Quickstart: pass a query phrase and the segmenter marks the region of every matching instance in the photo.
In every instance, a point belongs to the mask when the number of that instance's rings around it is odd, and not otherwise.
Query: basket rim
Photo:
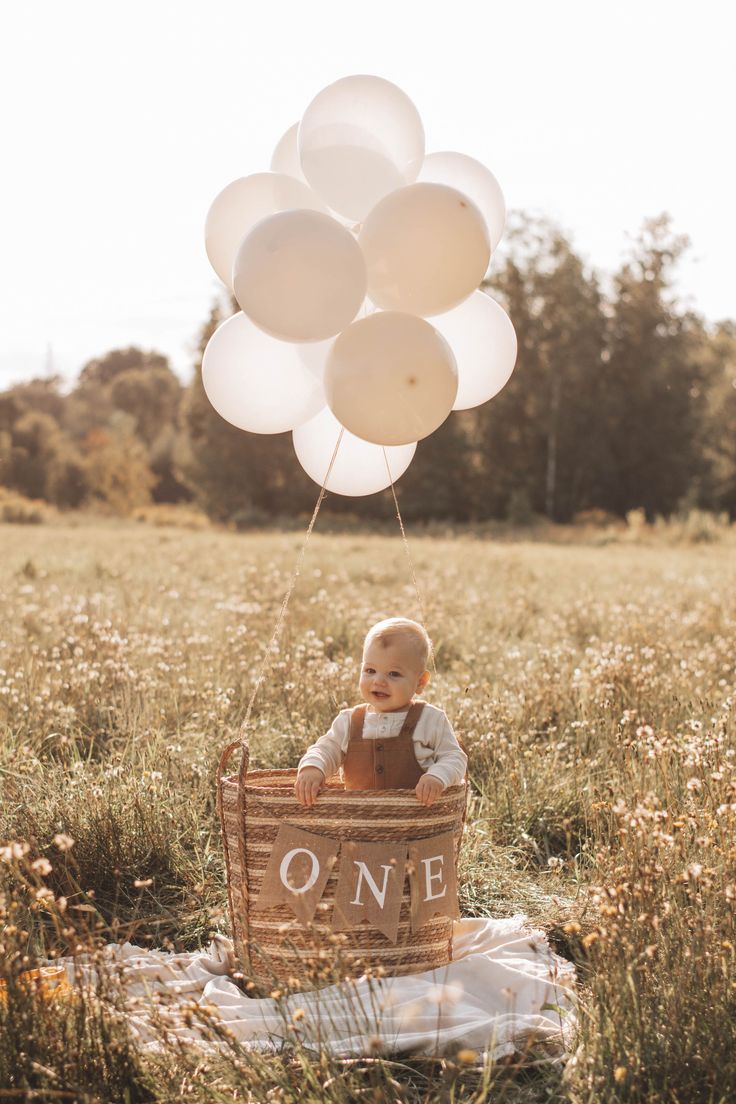
[[[247,790],[250,786],[264,793],[272,792],[282,795],[286,782],[296,778],[297,768],[268,769],[248,771],[243,785]],[[414,788],[350,790],[345,790],[341,783],[329,781],[317,796],[325,795],[331,791],[331,796],[337,796],[346,800],[364,800],[367,796],[372,797],[390,795],[406,799],[410,794],[414,799]],[[463,782],[446,788],[439,796],[438,801],[451,796],[459,796],[467,787],[467,783]],[[237,774],[223,775],[220,782],[239,786],[241,780]],[[264,778],[273,778],[274,774],[283,776],[283,782],[270,785],[257,785]]]

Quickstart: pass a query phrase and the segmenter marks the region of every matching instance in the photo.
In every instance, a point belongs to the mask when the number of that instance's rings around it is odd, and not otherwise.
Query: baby
[[[392,618],[375,624],[365,638],[359,687],[364,704],[340,711],[328,732],[311,745],[300,760],[295,788],[296,799],[305,806],[312,806],[326,781],[342,767],[346,790],[415,788],[417,799],[426,806],[432,805],[446,787],[459,783],[464,778],[467,759],[444,712],[433,705],[413,699],[429,683],[430,675],[427,666],[430,644],[426,631],[416,622],[401,618]]]

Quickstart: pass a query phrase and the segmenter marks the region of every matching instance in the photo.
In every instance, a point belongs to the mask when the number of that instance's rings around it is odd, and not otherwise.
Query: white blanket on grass
[[[342,1057],[397,1054],[440,1055],[453,1045],[474,1050],[480,1057],[497,1059],[524,1050],[532,1043],[542,1043],[560,1056],[568,1050],[575,1017],[574,966],[552,952],[543,934],[530,928],[523,914],[506,919],[464,919],[454,923],[453,962],[437,970],[395,978],[359,979],[280,999],[247,997],[228,975],[233,968],[230,941],[220,936],[203,952],[172,954],[129,945],[110,945],[106,952],[121,974],[126,994],[126,1017],[142,1047],[156,1050],[161,1044],[161,1029],[153,1028],[153,1020],[162,1017],[168,1031],[178,1039],[208,1048],[218,1045],[216,1033],[201,1031],[198,1015],[191,1016],[192,1005],[206,1008],[213,1021],[229,1029],[243,1046],[274,1051],[297,1036],[306,1045]],[[89,967],[77,964],[76,973],[89,976]],[[73,980],[76,968],[69,962],[68,972]]]

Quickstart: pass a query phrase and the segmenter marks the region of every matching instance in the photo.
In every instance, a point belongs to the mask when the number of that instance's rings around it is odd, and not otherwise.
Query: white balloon
[[[261,221],[240,244],[233,267],[233,289],[240,307],[255,323],[268,333],[283,340],[301,343],[324,340],[335,335],[351,323],[363,303],[366,289],[366,274],[362,252],[354,236],[328,215],[306,210],[292,210],[273,215]]]
[[[361,221],[378,200],[396,188],[416,180],[424,155],[424,131],[418,112],[410,99],[400,88],[388,81],[374,76],[358,75],[340,79],[322,90],[307,107],[299,127],[298,146],[302,169],[306,179],[331,208],[356,222]]]
[[[232,267],[239,245],[247,233],[262,219],[279,211],[302,208],[325,212],[325,206],[316,194],[303,182],[281,173],[258,173],[232,181],[217,195],[208,212],[205,225],[205,248],[212,267],[225,285],[232,289]]]
[[[344,430],[337,454],[326,485],[328,491],[345,496],[361,496],[375,493],[386,488],[406,471],[415,453],[417,443],[385,448],[364,441]],[[293,443],[298,460],[308,475],[321,487],[324,482],[342,427],[327,407],[293,431]]]
[[[381,308],[426,316],[443,313],[455,307],[476,289],[485,275],[490,257],[490,244],[485,220],[476,205],[466,196],[455,189],[437,183],[417,183],[398,189],[380,201],[364,221],[359,237],[367,268],[369,297]]]
[[[318,380],[323,383],[328,356],[333,346],[335,337],[323,341],[304,344],[297,346],[301,359]],[[375,306],[367,298],[362,305],[358,317],[363,318],[376,310]]]
[[[302,361],[311,373],[322,383],[324,378],[325,369],[328,357],[334,343],[334,337],[320,342],[314,342],[296,346],[299,355]]]
[[[480,162],[462,153],[450,152],[437,152],[426,156],[418,177],[418,181],[441,183],[452,187],[468,196],[480,210],[487,224],[492,252],[496,248],[503,234],[506,216],[505,200],[499,184],[493,173]]]
[[[400,445],[418,441],[433,432],[449,415],[457,392],[457,373],[453,354],[444,338],[425,320],[412,315],[395,312],[379,312],[352,324],[336,338],[327,361],[323,383],[328,405],[340,423],[360,438],[379,445]]]
[[[458,374],[458,391],[452,410],[461,410],[477,406],[489,400],[503,388],[512,374],[517,354],[517,340],[514,328],[507,314],[497,302],[479,289],[459,306],[445,314],[433,317],[432,324],[445,338],[454,352]]]
[[[298,180],[309,186],[302,172],[298,149],[297,138],[299,123],[297,122],[288,129],[279,141],[273,153],[270,167],[272,172],[284,174]]]
[[[308,183],[302,171],[297,142],[298,123],[292,126],[282,137],[272,155],[271,172],[281,172],[302,182],[308,187]],[[356,227],[354,218],[347,218],[338,212],[325,205],[319,209],[327,211],[339,222],[356,234],[359,227]]]
[[[202,382],[209,401],[224,419],[241,429],[262,433],[277,433],[290,430],[311,418],[326,403],[321,382],[310,372],[301,359],[297,345],[280,342],[266,335],[240,311],[222,323],[211,337],[205,349],[202,364]]]

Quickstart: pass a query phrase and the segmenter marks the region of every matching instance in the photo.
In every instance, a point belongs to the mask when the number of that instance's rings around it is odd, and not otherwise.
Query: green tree
[[[27,410],[19,415],[13,423],[11,430],[0,432],[0,469],[2,473],[2,482],[30,498],[43,499],[63,508],[80,506],[87,494],[86,468],[83,459],[75,446],[63,432],[53,416],[39,411]]]
[[[67,400],[65,421],[72,435],[81,442],[96,430],[104,430],[111,425],[117,413],[126,414],[135,437],[145,448],[148,465],[155,477],[151,494],[156,501],[177,501],[191,497],[191,492],[182,480],[178,471],[177,458],[180,448],[180,410],[183,393],[182,385],[162,354],[133,347],[114,350],[87,363],[80,374],[78,384]]]
[[[117,374],[110,384],[110,396],[115,409],[124,411],[134,419],[136,434],[149,449],[161,432],[162,427],[176,424],[182,388],[178,379],[166,364],[162,367],[147,368],[143,367],[128,369]]]
[[[38,412],[27,411],[20,416],[14,424],[12,430],[12,441],[13,449],[11,486],[27,497],[38,499],[47,499],[47,480],[48,470],[60,447],[61,432],[57,422],[51,415]]]
[[[89,490],[92,500],[115,513],[123,515],[129,514],[136,506],[145,505],[150,501],[150,493],[155,480],[148,463],[147,452],[142,442],[135,436],[131,417],[117,413],[104,429],[98,428],[90,431],[84,442],[84,449]]]
[[[52,417],[59,425],[63,425],[65,404],[65,397],[62,392],[62,379],[58,376],[33,379],[15,385],[5,393],[5,398],[13,401],[16,406],[16,419],[21,410],[28,412],[41,413]]]
[[[596,276],[590,273],[560,230],[545,220],[515,219],[508,230],[507,260],[488,282],[488,288],[507,309],[518,335],[518,355],[514,372],[504,390],[477,411],[477,443],[480,454],[479,502],[482,516],[504,516],[522,496],[533,510],[559,520],[569,520],[575,512],[594,503],[597,470],[604,461],[601,451],[601,370],[605,329],[604,305]]]
[[[707,468],[701,487],[701,504],[711,509],[728,511],[731,518],[736,518],[736,321],[721,321],[709,332],[704,330],[702,355],[704,402],[705,406],[700,439],[700,446]]]
[[[15,460],[13,438],[13,427],[24,410],[11,391],[0,395],[0,485],[14,488]]]
[[[473,411],[453,413],[435,432],[418,444],[415,456],[407,472],[401,479],[397,489],[402,515],[408,519],[440,519],[467,521],[476,516],[478,512],[475,501],[475,489],[476,477],[471,436],[474,423]],[[394,509],[392,499],[389,508]]]
[[[649,517],[672,512],[694,482],[704,474],[705,461],[698,451],[699,429],[703,400],[701,370],[697,354],[701,321],[681,308],[672,289],[673,268],[689,244],[685,236],[674,234],[668,215],[646,221],[634,247],[633,254],[616,276],[609,330],[605,396],[607,447],[610,459],[598,493],[601,504],[622,515],[631,508],[643,507]]]
[[[117,377],[123,373],[134,370],[170,372],[168,360],[164,355],[153,351],[146,351],[134,346],[115,349],[98,358],[91,359],[82,369],[80,373],[78,386],[82,388],[93,385],[104,386],[112,384]]]
[[[155,478],[152,490],[153,500],[161,502],[175,502],[192,498],[191,492],[181,477],[178,461],[180,446],[180,408],[183,391],[180,381],[165,363],[150,366],[121,370],[110,383],[110,396],[114,409],[125,412],[134,420],[136,437],[146,446],[149,464]]]
[[[60,439],[54,453],[49,457],[46,472],[46,487],[44,496],[49,502],[63,509],[77,508],[85,503],[89,494],[88,467],[78,447],[65,436]]]
[[[43,499],[63,508],[80,506],[87,493],[85,464],[79,450],[63,429],[65,397],[61,394],[59,378],[33,380],[17,385],[0,397],[0,482],[29,497]]]
[[[105,426],[116,409],[113,393],[113,386],[117,378],[129,372],[159,372],[172,374],[166,358],[161,354],[132,346],[125,348],[112,350],[103,356],[89,361],[81,370],[77,384],[69,396],[65,410],[65,423],[69,431],[76,440],[82,440],[91,430]],[[134,418],[141,410],[144,403],[140,402],[133,413]],[[129,396],[129,401],[135,402],[133,396]]]

